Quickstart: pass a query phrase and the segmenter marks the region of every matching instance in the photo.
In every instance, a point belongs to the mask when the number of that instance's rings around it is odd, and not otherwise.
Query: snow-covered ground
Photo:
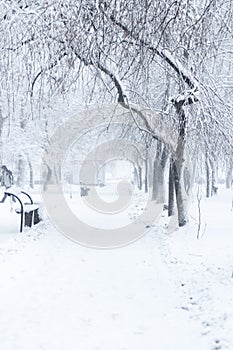
[[[14,233],[19,218],[7,203],[0,207],[1,222],[0,249],[0,350],[61,350],[65,349],[98,350],[184,350],[206,350],[233,349],[233,228],[232,195],[231,191],[222,190],[219,195],[209,199],[202,199],[200,204],[202,209],[200,239],[196,239],[198,227],[198,213],[195,199],[188,226],[167,236],[166,229],[168,222],[166,212],[157,224],[140,240],[122,248],[110,250],[97,250],[83,247],[65,238],[46,220],[21,234]]]

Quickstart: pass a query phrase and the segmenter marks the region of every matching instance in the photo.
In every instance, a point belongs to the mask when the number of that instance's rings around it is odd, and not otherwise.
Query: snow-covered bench
[[[80,194],[81,198],[82,196],[86,196],[88,195],[88,191],[91,189],[88,188],[86,183],[80,182]]]
[[[24,231],[23,230],[23,227],[26,226],[30,227],[40,222],[41,220],[39,213],[39,204],[34,203],[32,198],[27,192],[23,191],[20,191],[8,190],[4,192],[9,196],[13,197],[15,200],[19,205],[19,207],[15,210],[17,214],[21,214],[20,227],[20,232]],[[25,201],[25,196],[27,200],[27,202],[25,202]]]

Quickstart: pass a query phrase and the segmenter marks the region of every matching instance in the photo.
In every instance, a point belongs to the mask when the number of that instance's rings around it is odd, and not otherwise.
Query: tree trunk
[[[185,192],[183,184],[183,174],[185,158],[185,148],[187,132],[186,127],[186,118],[185,113],[183,107],[184,101],[175,101],[174,103],[179,120],[179,133],[176,151],[175,154],[175,158],[173,164],[174,182],[176,198],[176,202],[178,214],[178,223],[180,227],[185,226],[188,221],[187,215],[186,198]]]
[[[211,194],[210,189],[211,188],[210,184],[211,182],[210,169],[207,156],[206,157],[206,197],[209,198]]]
[[[145,193],[148,193],[148,172],[149,174],[148,168],[149,164],[148,163],[148,159],[146,159],[145,162]]]
[[[152,196],[152,200],[156,200],[158,196],[158,176],[159,178],[158,174],[159,162],[156,158],[153,163],[153,181]]]
[[[166,165],[168,157],[168,153],[164,147],[162,150],[162,145],[158,144],[156,156],[156,159],[154,160],[153,169],[153,181],[152,200],[157,200],[157,203],[164,203],[165,201],[165,175]]]
[[[34,186],[34,177],[33,168],[31,163],[29,159],[28,161],[29,169],[29,180],[30,188],[32,188],[33,190]]]
[[[149,188],[152,188],[153,184],[153,161],[150,157],[148,160],[148,170],[149,168],[148,177],[148,184]]]
[[[58,184],[61,182],[62,174],[61,167],[59,165],[55,164],[54,163],[53,169],[54,179],[57,185]]]
[[[25,182],[25,164],[24,160],[22,156],[20,156],[18,162],[18,174],[17,181],[16,183],[18,187],[23,187]]]
[[[52,174],[52,169],[47,165],[49,164],[44,165],[46,166],[46,168],[44,172],[43,173],[43,191],[46,191],[51,180]]]
[[[158,181],[159,187],[158,192],[157,203],[164,203],[165,201],[165,174],[166,166],[168,158],[168,153],[165,147],[164,147],[161,155],[160,166],[160,170],[158,176],[159,174]]]
[[[142,169],[139,165],[138,167],[138,186],[139,190],[142,190]]]
[[[231,188],[233,177],[232,172],[233,174],[233,163],[232,158],[227,165],[226,176],[226,188],[229,189]]]
[[[163,167],[161,163],[159,160],[155,160],[154,162],[153,177],[153,183],[152,196],[152,200],[154,200],[158,203],[164,203],[165,201],[165,172],[166,168],[164,165]]]
[[[216,162],[211,160],[210,162],[211,168],[212,181],[211,182],[211,196],[215,195],[217,194],[218,184],[218,180],[217,169]]]
[[[175,190],[176,196],[176,200],[178,215],[178,222],[180,227],[184,226],[187,222],[187,215],[186,208],[182,186],[182,169],[183,171],[182,163],[181,165],[179,160],[175,162],[174,162],[173,166],[174,180]]]
[[[174,199],[175,201],[174,192],[174,178],[173,165],[173,161],[171,158],[169,169],[169,180],[168,197],[168,215],[169,217],[173,215],[174,215],[174,204],[175,206]]]
[[[138,171],[136,166],[134,166],[134,183],[137,187],[138,189],[139,187],[139,182]]]

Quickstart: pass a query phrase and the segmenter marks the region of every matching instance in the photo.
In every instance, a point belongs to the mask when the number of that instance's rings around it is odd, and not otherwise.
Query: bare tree
[[[226,52],[232,43],[232,2],[223,0],[208,0],[204,2],[199,0],[160,1],[112,0],[105,1],[83,0],[78,2],[73,0],[43,2],[18,0],[14,2],[5,2],[0,4],[2,20],[0,30],[2,34],[1,44],[3,51],[1,70],[2,94],[6,95],[11,114],[16,96],[19,91],[37,106],[45,99],[50,99],[55,93],[64,94],[74,86],[78,86],[80,79],[86,81],[93,100],[98,100],[100,85],[105,100],[118,102],[132,113],[132,117],[138,127],[143,124],[143,129],[156,136],[145,115],[136,108],[132,109],[131,104],[142,104],[162,111],[161,118],[167,119],[176,136],[176,148],[172,155],[175,191],[180,226],[185,225],[187,218],[181,184],[186,150],[192,148],[192,141],[200,143],[200,151],[205,150],[220,154],[232,147],[232,106],[229,92],[221,91],[221,79],[218,78],[219,72],[232,72],[232,65],[221,66],[222,54]],[[163,110],[164,100],[170,96],[172,90],[173,96],[171,100],[172,104],[167,103],[169,114]]]

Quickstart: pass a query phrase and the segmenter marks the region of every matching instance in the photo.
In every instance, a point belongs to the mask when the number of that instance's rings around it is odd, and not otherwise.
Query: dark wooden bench
[[[6,192],[5,190],[5,194],[14,198],[17,203],[19,204],[19,208],[15,209],[16,213],[21,215],[20,226],[20,232],[24,231],[23,230],[23,227],[26,226],[30,227],[40,222],[41,220],[39,213],[39,204],[35,203],[34,203],[32,198],[28,193],[24,191],[20,191],[16,192],[7,190]],[[23,201],[23,196],[25,196],[27,200],[27,202]]]

